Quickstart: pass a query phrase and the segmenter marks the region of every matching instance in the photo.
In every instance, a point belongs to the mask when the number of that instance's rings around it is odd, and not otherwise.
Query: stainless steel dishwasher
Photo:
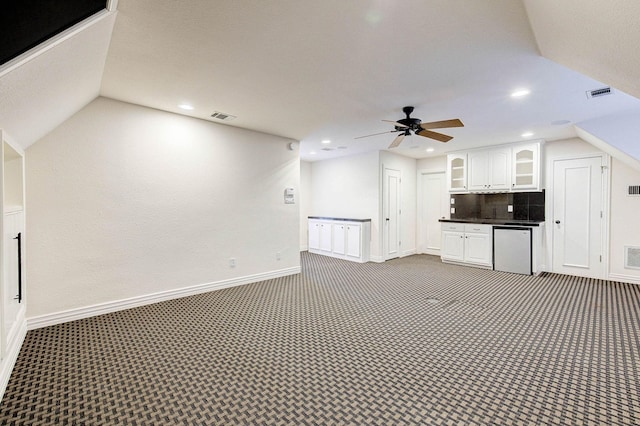
[[[532,273],[532,247],[531,228],[523,227],[509,227],[493,226],[493,233],[494,255],[494,270],[531,275]]]

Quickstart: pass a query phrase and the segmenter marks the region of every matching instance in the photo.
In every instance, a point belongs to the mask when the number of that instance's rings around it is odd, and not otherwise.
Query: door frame
[[[382,236],[381,240],[382,244],[381,256],[383,261],[389,260],[402,257],[401,236],[402,225],[401,227],[402,217],[401,211],[402,203],[402,172],[401,170],[388,167],[383,164],[382,167],[382,184],[381,188],[382,196],[381,211],[380,219],[381,217]],[[397,256],[390,257],[388,250],[388,229],[385,218],[385,211],[388,200],[388,191],[386,179],[387,170],[397,172],[398,176],[397,197],[397,204],[398,208],[397,217],[398,218],[396,230],[398,239]]]
[[[417,223],[416,227],[417,237],[416,239],[417,253],[434,255],[439,256],[441,250],[437,251],[426,248],[424,244],[425,242],[422,237],[426,228],[423,215],[424,213],[424,201],[422,198],[423,186],[423,182],[422,180],[425,175],[442,175],[444,180],[445,188],[444,194],[445,193],[447,201],[451,198],[451,194],[447,191],[447,175],[446,170],[432,170],[425,169],[417,171],[417,187],[416,189],[419,200],[417,204]]]
[[[561,156],[550,158],[548,163],[547,180],[546,209],[545,216],[549,221],[546,227],[546,245],[548,270],[554,273],[554,249],[553,245],[554,239],[554,230],[553,221],[555,209],[554,208],[554,197],[555,177],[554,172],[556,162],[563,161],[576,160],[592,158],[600,158],[601,162],[602,180],[601,194],[602,210],[602,226],[601,230],[602,262],[603,266],[601,276],[592,278],[609,279],[609,255],[610,247],[609,243],[610,227],[610,192],[611,170],[611,156],[605,153],[587,153],[578,155]]]

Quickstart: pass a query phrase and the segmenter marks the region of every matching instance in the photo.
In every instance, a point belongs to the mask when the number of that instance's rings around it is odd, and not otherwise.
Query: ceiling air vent
[[[640,185],[629,185],[628,188],[628,195],[631,196],[640,196]]]
[[[592,98],[604,96],[609,95],[613,93],[612,89],[610,87],[606,87],[604,88],[603,88],[592,90],[586,92],[588,98]]]
[[[326,148],[321,148],[321,150],[326,151],[331,151],[335,150],[333,148],[325,147]]]
[[[232,115],[216,111],[211,116],[211,118],[222,121],[230,121],[238,117]]]

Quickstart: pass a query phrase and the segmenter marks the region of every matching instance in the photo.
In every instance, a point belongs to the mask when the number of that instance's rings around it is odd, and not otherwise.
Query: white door
[[[384,231],[383,240],[384,248],[383,253],[385,260],[399,257],[400,237],[400,171],[385,168],[383,175],[383,221]]]
[[[345,225],[341,224],[333,224],[333,252],[337,254],[343,255],[346,253],[345,249],[346,233],[345,229]]]
[[[351,257],[360,258],[361,254],[361,226],[357,225],[348,225],[346,233],[347,242],[346,251],[346,255]]]
[[[320,225],[320,242],[319,247],[321,251],[330,252],[332,251],[332,223],[322,222]]]
[[[602,157],[591,157],[587,158],[555,161],[553,172],[553,212],[551,224],[553,231],[553,272],[559,273],[598,278],[604,278],[604,269],[602,261],[602,252],[603,246],[602,239],[604,223],[603,216],[603,194]]]
[[[456,261],[464,261],[464,233],[460,232],[446,231],[442,231],[442,246],[441,257],[444,259]]]
[[[420,218],[421,222],[420,232],[418,244],[422,253],[439,255],[442,242],[441,222],[438,220],[448,217],[449,205],[449,194],[447,190],[447,185],[445,173],[425,173],[421,174],[421,185],[420,204],[421,214]]]

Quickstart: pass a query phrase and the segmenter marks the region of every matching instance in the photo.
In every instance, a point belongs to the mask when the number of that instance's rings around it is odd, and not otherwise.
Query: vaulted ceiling
[[[282,0],[270,3],[260,0],[220,1],[196,0],[119,0],[116,13],[105,12],[36,56],[0,67],[0,124],[23,146],[28,147],[99,95],[212,121],[211,115],[215,110],[238,117],[225,123],[301,140],[301,158],[311,160],[386,148],[395,135],[385,134],[363,139],[354,137],[392,130],[392,126],[381,121],[403,119],[402,106],[415,105],[414,116],[426,121],[461,118],[466,127],[441,130],[455,138],[446,144],[417,136],[408,137],[396,151],[403,155],[419,158],[454,150],[522,140],[524,131],[535,133],[530,138],[556,139],[574,136],[581,123],[604,140],[613,118],[630,132],[640,112],[640,56],[636,52],[640,33],[632,19],[640,15],[638,1],[555,0],[460,0],[346,1]],[[585,91],[613,85],[613,95],[588,100]],[[509,93],[523,87],[532,92],[524,98],[512,98]],[[185,102],[194,108],[188,112],[177,107]]]

